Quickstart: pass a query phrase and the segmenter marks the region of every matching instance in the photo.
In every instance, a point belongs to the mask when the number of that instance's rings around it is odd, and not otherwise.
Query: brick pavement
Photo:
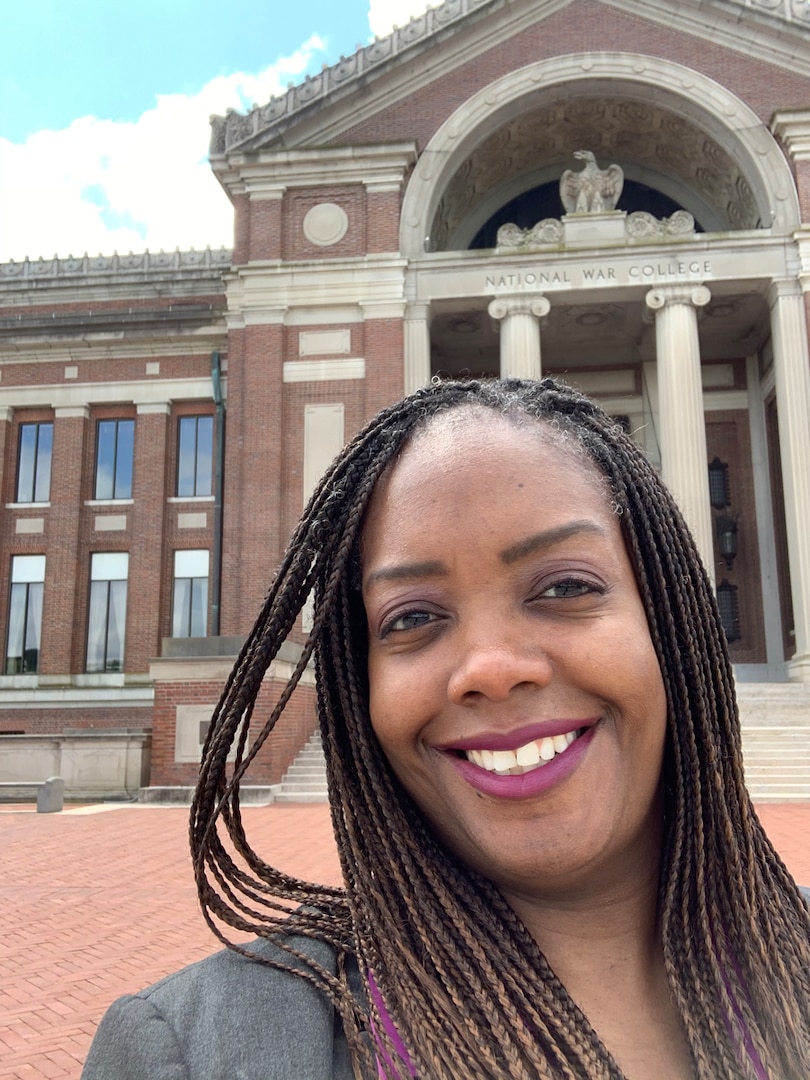
[[[0,1080],[77,1080],[99,1016],[115,997],[143,986],[188,963],[202,958],[219,947],[198,912],[186,842],[187,810],[183,807],[70,808],[58,816],[0,809]],[[336,883],[340,877],[326,807],[302,805],[244,809],[245,827],[257,850],[275,865],[305,879]],[[797,880],[810,885],[810,804],[760,806],[760,817]]]

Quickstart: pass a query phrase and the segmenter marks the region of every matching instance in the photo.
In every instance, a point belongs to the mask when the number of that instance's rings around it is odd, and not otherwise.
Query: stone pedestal
[[[488,309],[490,316],[500,322],[500,377],[515,377],[527,379],[539,379],[542,374],[540,328],[539,319],[548,314],[550,307],[549,301],[543,296],[529,297],[506,297],[493,300]]]
[[[626,238],[626,212],[615,210],[593,213],[565,214],[562,219],[564,245],[601,244],[608,242],[624,242]]]
[[[697,310],[708,303],[711,292],[704,286],[685,285],[661,287],[651,290],[646,297],[647,306],[655,313],[661,459],[663,479],[675,496],[695,539],[705,566],[714,581],[713,535],[708,482],[708,458],[702,392],[700,356],[697,323]]]

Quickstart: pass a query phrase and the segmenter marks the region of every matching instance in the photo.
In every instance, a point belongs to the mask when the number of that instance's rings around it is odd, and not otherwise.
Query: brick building
[[[805,289],[810,281],[810,12],[797,0],[450,0],[250,113],[212,120],[211,165],[234,205],[234,251],[43,260],[0,265],[0,437],[4,512],[0,529],[0,608],[5,672],[0,678],[0,731],[11,739],[98,747],[119,765],[124,744],[141,761],[138,785],[183,786],[192,782],[204,723],[315,479],[346,439],[377,409],[437,374],[555,373],[595,396],[639,439],[681,501],[715,581],[740,684],[810,684],[810,376]],[[304,687],[255,780],[274,784],[314,725],[311,686]],[[268,699],[296,654],[294,641],[265,684]],[[581,174],[599,168],[604,198],[588,196]],[[614,208],[617,169],[624,177]],[[151,774],[144,766],[151,733]]]

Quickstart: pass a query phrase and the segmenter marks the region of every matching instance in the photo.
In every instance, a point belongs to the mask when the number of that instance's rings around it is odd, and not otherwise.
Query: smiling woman
[[[213,719],[192,814],[192,848],[203,912],[231,949],[113,1007],[100,1028],[85,1069],[86,1080],[185,1076],[199,1080],[237,1074],[246,1078],[540,1078],[551,1080],[795,1080],[810,1075],[810,922],[802,897],[767,841],[745,790],[731,669],[710,584],[673,500],[632,440],[593,404],[561,384],[511,381],[437,383],[378,415],[336,460],[308,507]],[[239,815],[239,781],[288,703],[286,694],[250,741],[260,682],[314,589],[313,624],[288,691],[314,655],[332,808],[345,882],[343,891],[309,884],[280,874],[251,849]],[[253,947],[228,942],[229,927],[259,935]]]

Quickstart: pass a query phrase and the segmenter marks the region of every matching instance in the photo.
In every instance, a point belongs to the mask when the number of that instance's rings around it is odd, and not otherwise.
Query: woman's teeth
[[[556,754],[562,753],[582,732],[578,730],[533,741],[513,750],[470,750],[466,752],[467,759],[482,768],[501,775],[519,775],[545,765],[554,758]]]

